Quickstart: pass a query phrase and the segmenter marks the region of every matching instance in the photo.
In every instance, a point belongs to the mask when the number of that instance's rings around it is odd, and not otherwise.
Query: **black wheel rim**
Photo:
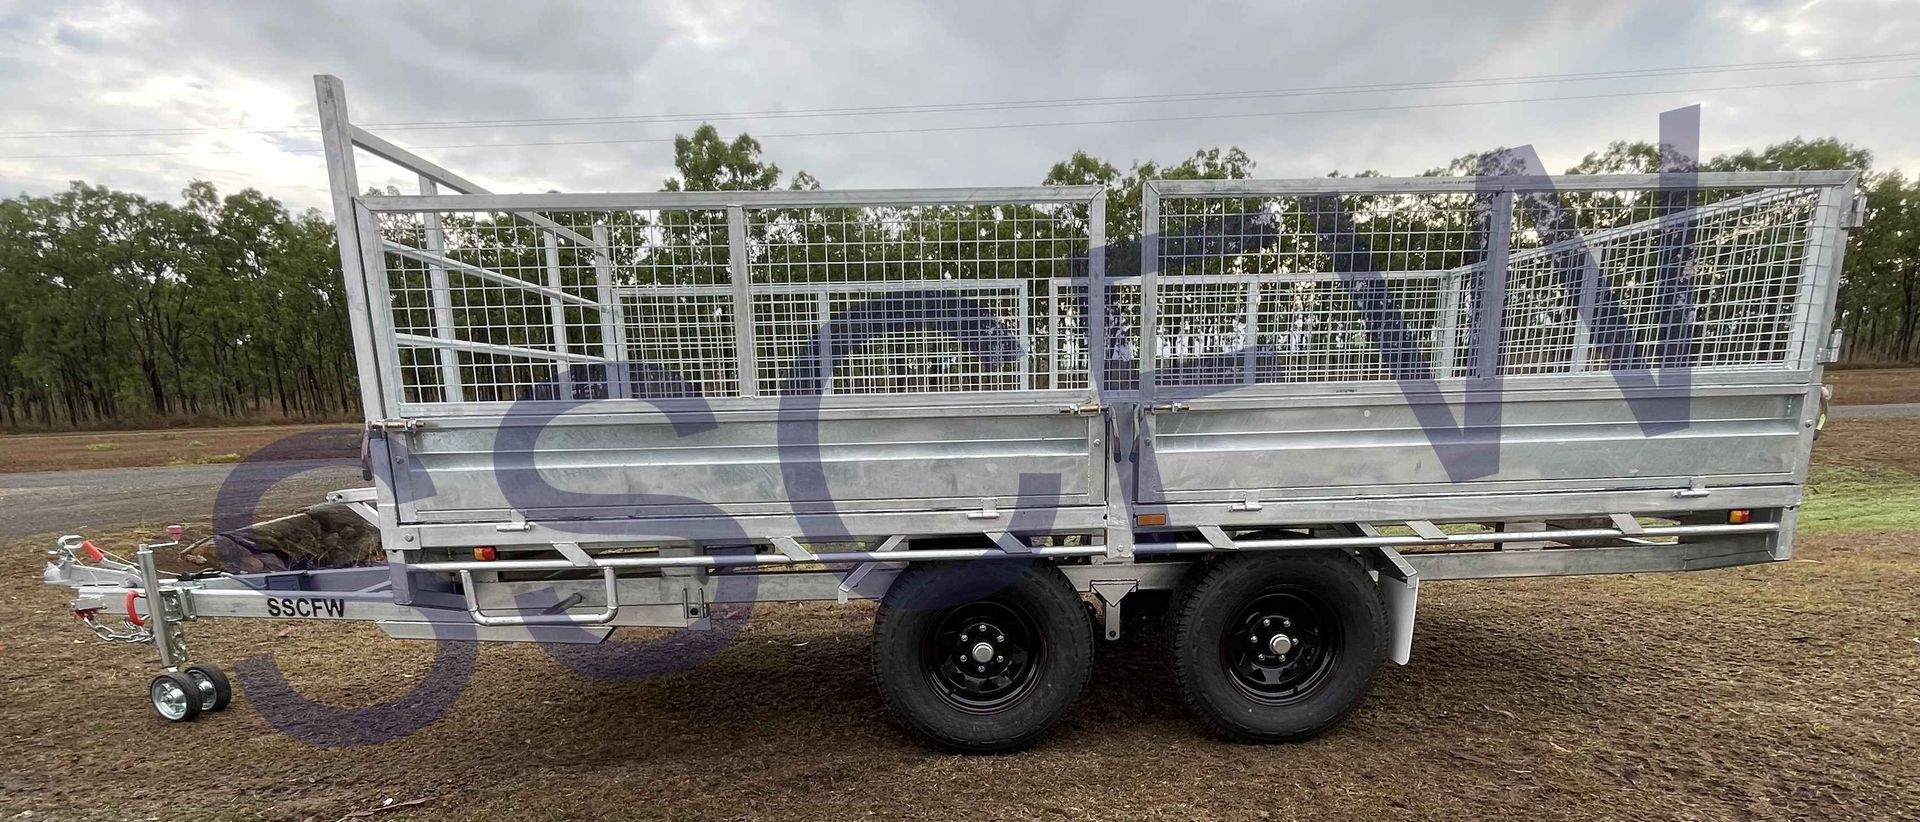
[[[922,640],[923,668],[934,690],[946,704],[968,713],[983,714],[997,713],[1020,701],[1032,691],[1045,653],[1044,638],[1032,616],[1016,605],[993,600],[982,600],[945,611]]]
[[[1221,639],[1221,666],[1228,679],[1241,694],[1256,702],[1271,705],[1288,705],[1309,699],[1329,679],[1343,644],[1339,623],[1332,609],[1316,594],[1300,586],[1282,585],[1268,588],[1247,599],[1226,624]]]

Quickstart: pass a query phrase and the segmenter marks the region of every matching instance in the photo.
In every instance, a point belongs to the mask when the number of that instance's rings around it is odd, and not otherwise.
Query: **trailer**
[[[162,575],[147,544],[129,562],[71,535],[50,552],[45,581],[78,589],[73,609],[101,637],[155,645],[162,669],[149,694],[162,718],[183,721],[225,706],[234,690],[217,666],[186,664],[185,623],[214,618],[364,620],[401,639],[601,643],[618,627],[710,628],[713,607],[758,602],[879,600],[871,650],[876,684],[904,728],[930,745],[969,753],[1017,749],[1043,739],[1070,710],[1090,675],[1095,647],[1146,619],[1162,620],[1180,696],[1220,736],[1248,742],[1300,741],[1334,728],[1357,708],[1384,662],[1408,663],[1421,581],[1710,569],[1787,559],[1825,399],[1821,367],[1838,353],[1834,315],[1847,231],[1861,218],[1855,172],[1706,173],[1680,163],[1664,174],[1150,181],[1141,193],[1139,229],[1109,235],[1110,193],[1098,187],[496,194],[350,123],[341,81],[315,78],[375,485],[331,495],[379,527],[384,566]],[[357,162],[370,155],[418,175],[417,194],[361,194]],[[109,628],[99,614],[125,610],[129,625]]]

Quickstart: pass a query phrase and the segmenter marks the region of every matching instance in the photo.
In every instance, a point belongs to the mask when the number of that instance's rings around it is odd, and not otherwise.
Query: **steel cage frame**
[[[817,191],[665,192],[588,195],[394,195],[354,197],[359,236],[375,233],[380,215],[409,214],[436,217],[444,213],[500,213],[527,217],[545,214],[638,211],[705,211],[726,213],[732,249],[726,269],[727,282],[695,285],[635,286],[614,282],[606,271],[609,246],[599,225],[593,238],[568,238],[543,217],[536,225],[549,240],[557,235],[592,255],[601,274],[597,301],[387,240],[364,252],[361,267],[369,273],[366,304],[371,333],[395,341],[375,344],[376,355],[382,357],[385,396],[404,399],[407,388],[393,381],[400,367],[390,351],[397,345],[497,353],[568,363],[616,363],[624,360],[614,349],[628,343],[629,321],[621,317],[626,301],[638,295],[714,296],[729,300],[738,392],[704,397],[699,402],[716,410],[767,408],[759,383],[769,376],[757,368],[756,326],[762,319],[756,299],[784,294],[879,293],[924,289],[958,293],[1023,285],[1024,280],[917,280],[772,284],[753,282],[752,261],[744,251],[747,213],[763,209],[859,209],[879,207],[1065,205],[1084,207],[1089,215],[1084,248],[1090,270],[1099,272],[1104,254],[1103,223],[1091,215],[1103,215],[1105,191],[1099,186],[938,188]],[[444,277],[449,269],[601,314],[606,350],[599,355],[500,347],[452,339],[452,323],[446,318]],[[437,338],[392,332],[381,323],[392,307],[385,295],[385,255],[396,255],[429,265],[435,295]],[[1018,388],[928,394],[876,392],[849,403],[838,395],[824,401],[846,407],[951,405],[957,396],[975,404],[1055,404],[1084,396],[1086,390]],[[389,401],[381,416],[428,417],[496,413],[512,408],[539,410],[542,400],[483,403]],[[677,405],[672,399],[629,402],[626,394],[610,394],[600,411],[648,413]],[[443,383],[456,387],[458,375],[443,361]],[[1022,372],[1038,351],[1022,351]],[[1019,317],[1024,340],[1028,318],[1025,305]],[[1022,303],[1036,298],[1023,287],[1018,291]],[[564,326],[556,307],[554,328]],[[1041,282],[1063,281],[1061,277],[1038,277]],[[1048,351],[1048,360],[1058,360],[1058,351]]]
[[[404,430],[408,422],[384,418],[401,414],[426,418],[459,414],[397,403],[396,363],[380,341],[394,332],[382,327],[383,249],[360,238],[378,235],[378,215],[478,211],[510,214],[568,241],[590,246],[596,242],[540,215],[548,213],[633,209],[709,209],[898,206],[1080,201],[1088,204],[1088,387],[1064,392],[1000,392],[973,398],[988,404],[1055,405],[1062,395],[1136,397],[1149,402],[1179,396],[1178,390],[1159,393],[1151,378],[1157,358],[1153,316],[1160,264],[1158,222],[1163,197],[1215,198],[1387,193],[1512,193],[1548,189],[1566,192],[1659,188],[1660,175],[1608,175],[1493,178],[1318,178],[1299,180],[1149,181],[1144,188],[1140,271],[1131,277],[1107,277],[1105,191],[1098,186],[872,190],[858,191],[672,192],[589,194],[495,194],[353,125],[346,119],[344,89],[337,79],[319,76],[316,81],[337,213],[354,216],[337,222],[350,303],[363,309],[351,312],[367,416],[375,428]],[[1817,279],[1802,285],[1808,327],[1830,320],[1845,224],[1857,176],[1851,172],[1700,173],[1695,186],[1806,187],[1821,188]],[[1132,284],[1141,288],[1140,387],[1137,393],[1102,391],[1103,368],[1090,353],[1105,350],[1107,287]],[[415,545],[388,545],[397,587],[409,568],[454,572],[487,569],[483,564],[445,561],[408,565],[411,554],[427,544],[462,545],[476,537],[476,526],[397,527],[389,482],[378,484],[378,516],[384,533],[423,537]],[[360,149],[419,174],[420,195],[358,195],[353,154]],[[827,555],[846,562],[879,563],[903,560],[889,549],[821,555],[775,540],[782,553],[722,563],[704,556],[660,557],[662,567],[807,562]],[[1814,340],[1801,340],[1801,367],[1788,372],[1705,376],[1702,385],[1763,383],[1800,384],[1819,369],[1810,354]],[[1792,525],[1791,517],[1740,527],[1701,525],[1675,526],[1673,537],[1750,535],[1784,539]],[[1217,527],[1205,542],[1181,542],[1169,550],[1184,553],[1222,550],[1335,546],[1325,538],[1221,544]],[[825,406],[852,409],[951,404],[953,399],[880,394],[822,398]],[[1563,388],[1602,388],[1610,378],[1602,373],[1508,378],[1519,387],[1535,381]],[[1293,384],[1237,389],[1224,400],[1255,402],[1266,396],[1310,393],[1314,390]],[[1422,538],[1343,537],[1357,545],[1444,545],[1468,542],[1457,538],[1438,539],[1422,531]],[[1092,548],[1012,550],[1002,542],[1000,553],[1113,559],[1113,552]],[[766,399],[745,396],[707,399],[716,411],[767,410]],[[594,408],[595,414],[660,414],[672,400]],[[528,522],[515,543],[564,542],[564,532]],[[1615,529],[1589,529],[1580,536],[1634,538],[1647,531],[1616,522]],[[1649,566],[1695,567],[1684,557],[1616,567],[1602,563],[1590,566],[1601,570]],[[1392,383],[1343,385],[1343,392],[1363,394],[1396,391]],[[1631,545],[1616,549],[1564,549],[1560,552],[1618,551],[1613,557],[1640,556],[1652,547]],[[1488,576],[1464,558],[1451,575]],[[1537,563],[1523,563],[1528,574],[1552,572]],[[1446,554],[1430,554],[1415,565],[1438,561]],[[1769,490],[1755,499],[1785,499]],[[1727,556],[1753,557],[1752,549]],[[950,559],[978,558],[973,551]]]

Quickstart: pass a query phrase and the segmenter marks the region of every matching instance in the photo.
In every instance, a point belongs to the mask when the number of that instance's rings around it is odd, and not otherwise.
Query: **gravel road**
[[[290,507],[319,502],[328,491],[364,485],[357,460],[329,459],[243,464],[81,470],[0,475],[0,541],[44,534],[78,533],[143,525],[161,525],[209,518],[223,489],[231,500],[257,500],[264,514],[277,515]]]
[[[1829,416],[1836,419],[1893,419],[1920,418],[1920,403],[1899,403],[1889,404],[1834,406],[1829,409]]]

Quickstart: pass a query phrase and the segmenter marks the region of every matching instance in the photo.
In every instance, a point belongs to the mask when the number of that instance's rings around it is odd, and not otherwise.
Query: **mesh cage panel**
[[[742,209],[734,227],[727,208],[556,212],[530,215],[493,212],[384,213],[379,216],[403,401],[416,404],[566,399],[647,398],[1010,391],[1057,388],[1075,381],[1062,375],[1062,358],[1079,355],[1079,385],[1084,382],[1084,342],[1061,339],[1086,330],[1059,319],[1084,308],[1061,308],[1062,288],[1077,282],[1084,301],[1090,237],[1086,202]],[[734,230],[745,234],[748,323],[736,322],[741,300],[732,278]],[[744,334],[752,334],[750,359],[739,350]]]
[[[1324,194],[1264,197],[1183,195],[1161,200],[1155,331],[1157,380],[1164,385],[1211,386],[1482,377],[1482,304],[1499,299],[1498,375],[1531,375],[1674,367],[1718,369],[1794,367],[1796,310],[1805,298],[1803,276],[1819,246],[1811,239],[1820,193],[1818,188],[1692,188],[1571,192],[1462,193]],[[1487,289],[1486,266],[1496,258],[1486,239],[1494,229],[1508,234],[1501,289]]]

